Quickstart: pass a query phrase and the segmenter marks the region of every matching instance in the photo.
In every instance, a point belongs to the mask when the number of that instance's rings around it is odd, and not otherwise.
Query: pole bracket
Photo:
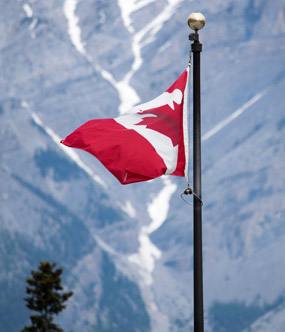
[[[199,41],[199,35],[196,29],[195,33],[190,33],[189,36],[189,40],[194,41]]]
[[[195,42],[191,44],[191,48],[192,52],[202,52],[202,45],[199,41],[195,41]]]
[[[195,30],[195,33],[190,33],[189,36],[189,40],[194,42],[191,45],[191,51],[194,52],[202,52],[202,45],[199,41],[199,35],[197,31],[199,30]]]

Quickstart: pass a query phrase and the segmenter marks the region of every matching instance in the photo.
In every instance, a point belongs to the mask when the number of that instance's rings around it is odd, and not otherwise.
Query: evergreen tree
[[[73,294],[73,292],[58,292],[63,290],[61,283],[61,275],[64,269],[60,268],[54,270],[56,263],[49,264],[49,262],[41,261],[37,271],[32,270],[31,273],[32,277],[25,279],[29,286],[26,289],[26,293],[30,295],[24,299],[28,308],[39,313],[40,314],[30,316],[30,318],[32,325],[24,328],[21,332],[64,332],[61,328],[53,322],[53,316],[58,314],[67,306],[64,304]]]

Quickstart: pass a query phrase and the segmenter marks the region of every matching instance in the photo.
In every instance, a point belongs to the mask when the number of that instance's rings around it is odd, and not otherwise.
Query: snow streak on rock
[[[132,26],[130,17],[132,13],[154,1],[150,0],[143,0],[139,1],[133,0],[129,2],[128,0],[117,0],[121,9],[122,17],[125,25],[129,31],[133,34],[132,41],[132,49],[134,56],[134,60],[130,70],[119,84],[118,88],[123,92],[120,93],[121,99],[121,104],[118,111],[122,114],[128,110],[140,101],[140,99],[137,94],[130,86],[130,81],[134,74],[141,66],[143,62],[141,55],[142,48],[153,41],[158,31],[162,28],[164,23],[174,14],[178,6],[183,0],[169,0],[167,5],[161,13],[153,20],[148,23],[144,28],[137,32],[135,32]],[[125,90],[127,86],[133,90],[131,95]]]
[[[204,135],[203,135],[201,139],[202,141],[203,142],[207,140],[221,130],[226,126],[229,124],[259,100],[268,92],[268,89],[264,89],[264,90],[257,94],[248,101],[237,110],[228,117],[219,123],[212,129]]]
[[[169,208],[169,204],[172,194],[177,190],[177,186],[170,181],[168,177],[162,178],[164,183],[164,187],[148,206],[148,212],[151,218],[152,222],[147,226],[143,226],[140,231],[139,236],[139,241],[140,245],[138,253],[129,256],[129,261],[138,265],[141,270],[146,286],[153,284],[152,273],[155,267],[155,261],[161,258],[161,251],[152,243],[149,237],[151,233],[157,230],[164,222],[166,220]]]
[[[121,209],[126,213],[132,218],[135,218],[136,216],[136,212],[132,204],[131,205],[131,201],[128,200],[125,205],[120,205]]]
[[[117,90],[121,101],[121,105],[127,105],[128,109],[140,101],[140,100],[136,92],[129,84],[128,80],[122,80],[121,82],[117,82],[114,78],[113,75],[98,65],[93,63],[94,62],[92,56],[87,52],[85,48],[85,43],[81,39],[81,30],[79,26],[79,19],[75,13],[78,0],[66,0],[63,6],[63,10],[68,23],[68,33],[70,37],[72,43],[75,47],[77,51],[86,57],[89,62],[101,75],[105,79]],[[121,106],[118,107],[121,109]]]
[[[138,38],[140,49],[153,41],[154,41],[156,34],[160,31],[164,24],[165,23],[174,15],[179,5],[184,0],[168,0],[168,4],[167,5],[161,13],[153,20],[146,25],[142,30],[137,33],[137,40]]]
[[[29,4],[25,3],[24,5],[23,3],[23,8],[26,13],[27,17],[29,18],[33,17],[33,13],[32,9]]]
[[[79,52],[86,56],[86,51],[84,47],[84,43],[81,40],[81,31],[78,25],[79,21],[79,18],[75,15],[75,11],[78,3],[78,0],[66,0],[64,3],[63,7],[64,15],[66,16],[68,24],[68,32],[71,40],[73,44],[77,50]]]
[[[101,185],[106,188],[107,187],[103,180],[93,172],[91,168],[90,168],[83,162],[75,151],[67,147],[62,144],[60,144],[61,139],[60,138],[52,129],[45,125],[35,112],[30,112],[31,115],[35,123],[44,130],[61,149],[82,169],[97,183]],[[23,101],[21,106],[27,109],[29,108],[29,107],[27,103],[28,102]]]
[[[25,3],[24,5],[23,3],[23,8],[28,18],[32,18],[33,19],[30,25],[29,24],[29,29],[32,30],[34,29],[37,24],[38,20],[36,17],[34,17],[33,11],[29,4]],[[35,34],[33,33],[31,34],[32,38],[35,38]]]
[[[63,10],[68,22],[68,31],[71,40],[77,51],[86,57],[89,62],[93,65],[96,70],[100,72],[103,78],[113,85],[118,92],[121,102],[119,106],[119,111],[121,114],[127,111],[140,102],[140,99],[137,93],[130,84],[130,81],[134,74],[141,66],[143,62],[141,55],[141,49],[154,40],[156,34],[162,27],[165,22],[173,15],[179,4],[183,0],[169,0],[167,5],[160,15],[146,25],[143,29],[138,32],[135,32],[132,26],[130,17],[132,13],[154,1],[155,0],[143,0],[139,1],[133,0],[117,0],[121,9],[122,17],[125,25],[132,35],[132,49],[134,56],[134,60],[130,70],[121,81],[117,82],[114,78],[113,75],[93,62],[92,56],[86,52],[84,43],[81,39],[81,31],[79,25],[79,19],[75,13],[78,0],[65,0],[63,7]],[[148,38],[144,40],[145,37],[149,37]]]
[[[130,33],[134,33],[134,29],[132,26],[131,14],[142,8],[155,1],[156,0],[118,0],[118,3],[121,9],[122,17],[125,26],[128,30]]]

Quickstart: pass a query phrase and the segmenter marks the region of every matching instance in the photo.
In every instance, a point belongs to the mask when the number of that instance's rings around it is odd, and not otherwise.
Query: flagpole
[[[202,51],[202,45],[199,40],[198,30],[202,29],[205,24],[205,17],[200,13],[192,13],[188,18],[188,26],[196,32],[189,35],[189,40],[194,41],[191,45],[191,50],[193,54],[193,194],[194,192],[193,199],[194,206],[193,213],[193,272],[194,276],[193,280],[194,294],[194,332],[203,332],[204,330],[203,288],[203,266],[202,243],[202,194],[201,171],[201,113],[200,90],[200,54]]]

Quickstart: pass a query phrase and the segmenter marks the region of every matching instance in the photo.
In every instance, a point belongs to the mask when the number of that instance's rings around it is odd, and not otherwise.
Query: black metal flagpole
[[[199,40],[198,30],[202,29],[205,24],[205,19],[203,15],[199,13],[192,13],[188,18],[188,26],[196,32],[189,35],[189,39],[194,42],[191,45],[191,50],[193,54],[193,200],[194,204],[193,221],[193,272],[194,276],[193,280],[194,294],[194,332],[204,332],[203,288],[203,268],[202,245],[202,194],[201,171],[201,121],[200,84],[200,54],[202,51],[202,45]]]

